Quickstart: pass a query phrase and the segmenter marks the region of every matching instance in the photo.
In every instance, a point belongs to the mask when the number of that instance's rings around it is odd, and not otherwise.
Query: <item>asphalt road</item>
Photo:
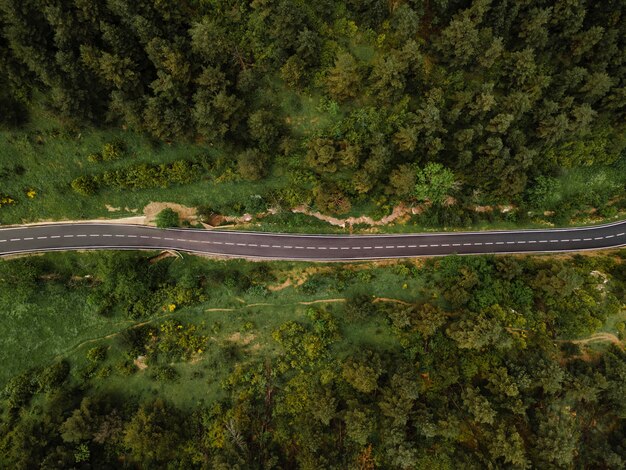
[[[4,228],[0,228],[0,256],[22,253],[63,250],[110,249],[169,249],[234,257],[301,260],[352,260],[436,256],[454,254],[526,253],[580,251],[612,248],[626,245],[626,221],[603,225],[578,228],[535,230],[461,232],[379,235],[308,235],[180,229],[159,229],[145,226],[97,223],[63,223]]]

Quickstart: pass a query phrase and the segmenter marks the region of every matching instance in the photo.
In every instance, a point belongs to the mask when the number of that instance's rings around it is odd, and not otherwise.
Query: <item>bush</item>
[[[265,286],[259,285],[254,285],[247,289],[246,293],[251,296],[258,297],[266,297],[269,295],[269,291]]]
[[[103,161],[113,161],[118,159],[122,157],[125,151],[125,144],[119,140],[114,142],[105,144],[102,149],[101,156]]]
[[[0,207],[11,205],[13,205],[17,202],[11,196],[4,194],[0,194]]]
[[[206,205],[201,205],[196,208],[196,214],[197,214],[200,221],[208,224],[213,216],[218,214],[218,212],[211,207]]]
[[[132,165],[119,169],[106,171],[96,176],[81,176],[72,182],[72,187],[78,192],[84,194],[90,194],[96,190],[98,185],[120,189],[143,189],[159,187],[165,188],[172,184],[186,184],[199,179],[209,171],[210,163],[207,157],[203,156],[192,160],[177,160],[171,163],[156,165],[143,163]],[[89,184],[97,186],[90,192]]]
[[[106,357],[107,349],[105,346],[98,346],[91,349],[87,352],[86,356],[88,360],[94,363],[98,363],[104,361]]]
[[[180,223],[179,216],[177,212],[170,208],[165,208],[157,215],[155,220],[157,227],[161,228],[178,227]]]
[[[261,195],[251,195],[246,201],[244,206],[246,213],[254,214],[262,212],[267,209],[267,204]]]
[[[98,369],[98,364],[94,362],[92,362],[80,370],[79,373],[80,376],[83,381],[86,381],[90,379],[95,376]]]
[[[159,366],[155,368],[153,377],[159,381],[167,382],[171,382],[175,381],[179,378],[179,374],[173,367],[169,366]]]
[[[68,361],[63,360],[53,364],[42,371],[38,378],[39,388],[44,391],[49,391],[59,387],[66,379],[69,375],[70,367]]]
[[[97,191],[98,187],[96,181],[93,176],[82,175],[75,179],[71,182],[71,186],[74,191],[82,195],[86,196],[93,195]]]
[[[239,154],[237,158],[237,166],[240,176],[245,179],[251,181],[263,178],[267,173],[268,161],[268,157],[257,149],[249,149]]]
[[[115,365],[117,372],[121,375],[126,377],[134,374],[137,370],[137,366],[130,360],[123,360]]]
[[[599,213],[602,217],[607,218],[611,218],[615,217],[618,213],[618,208],[614,205],[605,205],[599,209]]]
[[[544,176],[538,176],[533,185],[526,190],[526,197],[529,207],[536,210],[547,210],[552,208],[555,196],[559,194],[561,190],[561,186],[559,181],[556,178]]]
[[[315,202],[317,207],[322,213],[343,214],[348,213],[351,208],[351,203],[349,197],[343,193],[340,189],[335,187],[327,188],[318,187],[316,190],[316,197]]]
[[[361,293],[352,296],[346,299],[346,302],[344,306],[344,310],[347,318],[351,320],[363,320],[375,314],[377,310],[372,298],[370,295]]]
[[[37,391],[38,387],[32,370],[31,370],[14,377],[8,382],[4,389],[3,394],[6,397],[8,405],[12,408],[18,408],[27,405],[30,401],[32,397]]]

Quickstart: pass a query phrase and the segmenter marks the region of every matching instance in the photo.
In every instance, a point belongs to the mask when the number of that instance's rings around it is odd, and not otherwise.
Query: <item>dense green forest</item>
[[[278,196],[288,204],[313,203],[324,212],[347,212],[355,201],[429,200],[435,204],[451,203],[447,195],[471,204],[523,202],[546,210],[545,196],[558,190],[556,177],[562,170],[615,163],[625,146],[625,1],[545,0],[370,0],[184,1],[0,0],[0,100],[4,125],[22,125],[34,103],[44,106],[71,127],[127,128],[150,135],[156,142],[191,142],[210,148],[226,149],[228,170],[244,180],[262,180],[275,165],[288,169],[289,183]],[[120,182],[116,175],[86,169],[73,185],[82,195],[117,185],[138,185],[136,181]],[[129,164],[125,180],[182,183],[149,167]],[[312,99],[318,109],[306,111]]]
[[[0,314],[6,327],[0,335],[2,362],[8,365],[0,374],[0,465],[4,468],[225,468],[353,468],[357,469],[468,468],[624,468],[626,451],[626,313],[626,251],[597,256],[535,257],[450,257],[420,262],[309,265],[301,263],[251,263],[124,253],[59,254],[0,261]]]

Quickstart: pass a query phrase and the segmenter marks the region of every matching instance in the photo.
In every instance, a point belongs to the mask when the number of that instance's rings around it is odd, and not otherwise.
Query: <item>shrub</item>
[[[180,222],[179,216],[177,212],[170,208],[166,208],[161,211],[157,215],[155,220],[157,227],[161,228],[178,227]]]
[[[125,144],[120,141],[114,141],[116,142],[108,143],[104,144],[103,149],[102,147],[101,157],[103,161],[113,161],[118,159],[122,157],[124,153],[125,149]]]
[[[86,356],[89,361],[96,363],[102,362],[106,358],[107,348],[101,345],[88,350]]]
[[[260,179],[267,174],[268,156],[256,149],[249,149],[239,154],[237,158],[237,165],[238,171],[241,177],[247,180],[251,180],[251,181]]]
[[[104,366],[97,371],[95,375],[98,378],[105,378],[110,376],[112,372],[112,367],[110,366]]]
[[[153,377],[159,381],[168,382],[172,382],[177,380],[179,376],[178,372],[174,368],[170,366],[159,366],[155,368]]]
[[[133,374],[137,371],[137,366],[130,360],[123,360],[116,364],[115,367],[118,373],[123,376],[129,376]]]
[[[267,204],[261,195],[251,195],[246,201],[244,206],[246,213],[254,214],[262,212],[267,209]]]
[[[10,196],[5,194],[0,194],[0,207],[12,205],[16,204],[16,200]]]
[[[247,289],[247,294],[251,296],[258,297],[267,297],[269,293],[268,289],[264,286],[260,285],[254,285]]]
[[[342,192],[339,188],[326,188],[318,187],[316,190],[316,197],[315,202],[319,210],[324,213],[343,214],[348,213],[351,208],[351,203],[349,197]]]
[[[75,179],[71,182],[71,186],[74,191],[80,194],[85,196],[92,195],[98,190],[98,186],[94,177],[85,175],[82,175]]]
[[[59,387],[66,379],[69,375],[70,367],[68,361],[62,360],[51,365],[42,371],[38,378],[39,388],[44,391],[49,391]]]
[[[86,381],[94,377],[99,367],[97,363],[93,362],[92,362],[80,370],[79,374],[82,380]]]

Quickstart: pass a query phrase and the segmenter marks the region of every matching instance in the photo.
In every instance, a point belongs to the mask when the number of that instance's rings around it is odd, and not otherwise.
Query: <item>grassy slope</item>
[[[23,302],[4,296],[0,298],[0,319],[5,326],[0,333],[0,361],[4,365],[0,370],[0,387],[10,377],[30,367],[44,366],[57,358],[66,357],[79,369],[87,364],[85,354],[92,347],[103,344],[110,348],[106,364],[113,366],[121,360],[122,350],[119,344],[119,334],[131,326],[146,322],[159,326],[167,317],[202,325],[202,333],[210,337],[209,348],[198,362],[175,364],[181,376],[178,382],[170,384],[156,381],[148,377],[147,370],[126,378],[114,374],[106,380],[95,381],[96,386],[114,389],[120,387],[146,394],[159,390],[178,404],[189,403],[206,396],[220,391],[219,385],[237,361],[245,360],[248,355],[263,353],[272,356],[276,344],[271,338],[272,331],[289,319],[306,321],[306,305],[300,302],[341,298],[356,291],[382,297],[406,298],[410,294],[413,298],[419,290],[419,280],[408,280],[390,269],[374,268],[374,278],[349,282],[341,291],[331,286],[320,286],[316,292],[307,294],[292,286],[264,296],[251,294],[235,295],[227,286],[212,291],[210,301],[170,313],[163,313],[148,319],[133,321],[118,313],[108,318],[96,314],[84,301],[89,288],[78,287],[69,292],[45,281],[38,293]],[[351,328],[345,332],[345,341],[352,342],[380,343],[386,347],[393,343],[391,332],[385,323],[363,325],[362,329]],[[296,278],[304,270],[312,266],[304,263],[272,263],[272,268],[278,273],[277,286],[289,277]],[[52,253],[44,256],[53,263],[71,263],[98,254]],[[221,263],[185,256],[184,263]],[[322,302],[316,306],[337,310],[341,304]],[[345,265],[345,269],[359,269],[370,264]],[[227,263],[246,269],[239,261]],[[315,265],[313,269],[322,270],[327,269],[324,265]],[[181,380],[186,384],[182,392],[180,385]]]
[[[140,210],[151,201],[175,202],[192,206],[203,204],[219,207],[246,200],[249,196],[281,184],[280,177],[271,177],[261,183],[229,182],[218,184],[201,181],[189,185],[133,191],[122,191],[104,190],[91,197],[83,197],[72,191],[69,185],[73,179],[83,174],[100,173],[110,168],[123,168],[129,164],[144,163],[165,163],[206,153],[218,158],[220,151],[195,144],[167,144],[155,145],[145,137],[129,131],[115,130],[97,130],[65,131],[49,116],[40,111],[24,130],[10,132],[0,131],[0,167],[20,165],[26,170],[23,175],[8,177],[0,180],[0,192],[9,194],[18,201],[17,205],[1,207],[0,212],[0,223],[21,223],[47,219],[111,217],[132,215],[125,212],[109,212],[105,205]],[[93,163],[87,161],[87,155],[101,151],[103,144],[122,139],[128,147],[128,155],[118,161]],[[37,194],[32,200],[26,196],[26,190],[33,188]]]
[[[120,311],[109,317],[98,316],[85,302],[89,287],[76,287],[68,291],[53,282],[42,281],[43,287],[29,298],[20,300],[0,296],[0,319],[4,327],[0,333],[0,389],[8,378],[30,367],[44,366],[61,357],[69,359],[76,374],[88,365],[85,353],[94,346],[103,345],[108,348],[108,356],[101,368],[111,366],[112,372],[105,381],[94,377],[90,384],[98,389],[124,392],[146,396],[160,394],[180,406],[190,406],[203,400],[211,401],[224,393],[221,383],[238,364],[260,355],[271,360],[280,347],[272,338],[272,332],[288,320],[310,323],[306,313],[309,302],[334,313],[342,331],[342,339],[333,346],[339,356],[345,351],[353,351],[361,345],[379,349],[396,349],[399,342],[387,320],[379,316],[356,322],[345,319],[342,300],[356,293],[363,293],[376,297],[409,301],[419,300],[423,280],[411,273],[410,264],[397,262],[379,264],[367,263],[332,265],[283,262],[267,263],[276,278],[270,285],[277,286],[283,285],[283,289],[264,295],[248,291],[242,294],[225,285],[211,290],[209,301],[169,313],[163,312],[142,320],[130,320]],[[122,332],[131,327],[146,323],[157,327],[169,318],[198,325],[200,333],[209,337],[208,345],[200,356],[190,361],[171,364],[180,375],[176,382],[162,382],[151,377],[155,369],[151,366],[128,377],[120,375],[115,366],[125,359],[125,350],[120,341]],[[90,259],[98,253],[44,254],[45,259],[54,266],[93,266]],[[172,263],[195,263],[214,268],[239,270],[245,273],[253,264],[239,261],[214,261],[187,256]],[[624,311],[608,319],[600,331],[617,334],[616,324],[625,319]],[[293,285],[306,278],[318,280],[305,289]],[[604,348],[606,344],[597,342],[592,349]]]

